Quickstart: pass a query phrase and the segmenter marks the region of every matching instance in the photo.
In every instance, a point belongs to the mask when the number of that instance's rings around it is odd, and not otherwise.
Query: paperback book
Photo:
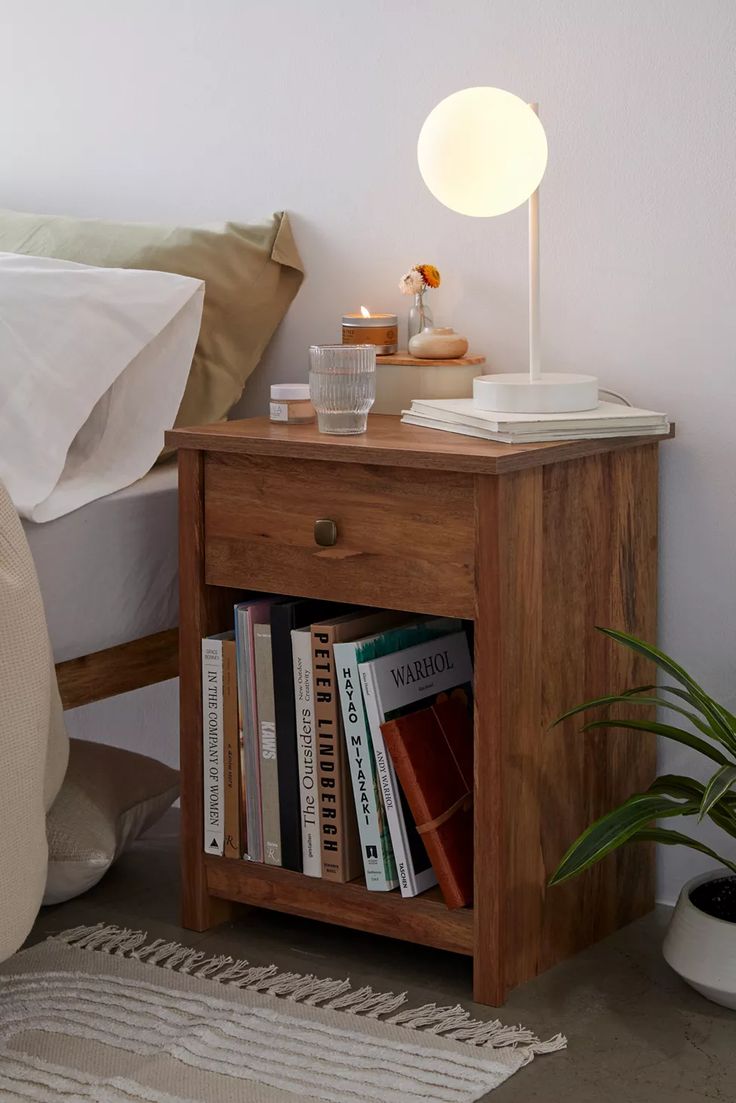
[[[320,826],[320,848],[323,878],[343,882],[357,878],[363,870],[359,834],[343,732],[339,693],[335,672],[333,648],[336,643],[372,634],[398,622],[403,614],[362,610],[327,620],[312,626],[312,660],[317,746],[317,767]]]
[[[281,847],[281,863],[284,867],[298,872],[304,870],[303,832],[306,826],[303,817],[306,812],[305,797],[315,798],[314,788],[306,792],[304,785],[306,776],[300,760],[300,743],[304,744],[304,726],[300,711],[307,707],[303,702],[297,703],[292,632],[309,625],[314,621],[336,614],[339,608],[333,603],[303,599],[284,599],[272,604],[270,617],[278,774],[278,795]],[[311,690],[311,658],[306,666],[302,657],[300,691]],[[309,675],[306,687],[303,678],[308,669]],[[311,774],[308,781],[314,782]]]
[[[203,806],[204,814],[203,827],[204,849],[207,854],[223,855],[225,832],[224,820],[223,729],[223,689],[222,634],[205,638],[201,642],[202,666],[203,754]]]
[[[271,865],[281,866],[281,840],[279,806],[279,787],[274,694],[274,678],[270,623],[255,623],[254,628],[254,657],[257,707],[256,711],[258,727],[261,773],[261,815],[263,834],[264,862]]]
[[[396,862],[402,896],[415,896],[435,884],[437,879],[425,846],[416,828],[408,800],[400,785],[386,746],[381,725],[387,721],[408,712],[431,705],[437,695],[464,686],[469,694],[472,681],[472,664],[465,631],[459,631],[423,642],[403,650],[360,663],[359,672],[376,764]]]
[[[322,871],[320,840],[315,725],[314,715],[311,626],[291,631],[292,646],[299,798],[299,816],[301,832],[302,871],[306,876],[321,877]]]
[[[255,598],[235,606],[235,632],[237,660],[240,742],[241,754],[241,775],[243,779],[243,804],[245,808],[246,846],[244,857],[257,862],[264,862],[263,827],[261,813],[261,789],[260,744],[258,728],[254,654],[254,625],[269,623],[270,609],[273,599]]]
[[[471,398],[463,399],[430,399],[414,400],[409,411],[403,411],[402,422],[510,444],[629,436],[666,435],[670,432],[669,420],[664,413],[603,401],[593,410],[562,413],[500,413],[477,408]]]
[[[241,840],[241,791],[236,648],[234,632],[230,630],[222,640],[223,765],[224,807],[224,836],[223,853],[225,857],[238,859],[242,857]]]

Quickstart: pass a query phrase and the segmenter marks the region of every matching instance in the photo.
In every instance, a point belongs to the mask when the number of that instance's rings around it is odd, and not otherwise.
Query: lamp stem
[[[538,381],[541,375],[540,338],[540,280],[539,257],[540,253],[539,240],[539,188],[530,195],[528,202],[529,271],[529,370],[530,382]],[[530,103],[530,108],[538,116],[539,103]]]

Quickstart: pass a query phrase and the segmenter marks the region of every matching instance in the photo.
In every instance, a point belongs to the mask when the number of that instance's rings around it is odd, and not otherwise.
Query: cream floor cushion
[[[47,871],[46,814],[61,786],[68,762],[68,745],[42,601],[35,568],[18,515],[4,486],[0,483],[0,961],[8,957],[23,943],[34,921],[44,893]]]

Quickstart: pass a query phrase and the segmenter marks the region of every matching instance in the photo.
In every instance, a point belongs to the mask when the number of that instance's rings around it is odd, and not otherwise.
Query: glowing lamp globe
[[[454,93],[439,103],[424,121],[418,140],[418,163],[424,182],[435,197],[446,206],[461,214],[477,217],[496,216],[512,210],[524,203],[537,188],[545,171],[548,153],[546,135],[538,117],[523,100],[511,93],[492,87],[475,87]]]
[[[474,404],[481,409],[513,413],[561,413],[595,408],[598,404],[598,382],[595,376],[540,372],[539,259],[539,221],[538,188],[547,166],[547,139],[536,108],[511,93],[494,87],[475,87],[459,91],[442,100],[426,118],[419,135],[417,151],[420,174],[431,193],[449,209],[471,217],[487,217],[503,214],[529,201],[529,372],[478,376],[473,383]]]

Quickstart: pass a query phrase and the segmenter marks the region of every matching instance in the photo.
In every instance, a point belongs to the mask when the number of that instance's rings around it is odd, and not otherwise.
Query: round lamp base
[[[595,409],[598,405],[598,381],[596,377],[581,374],[543,373],[539,379],[531,382],[528,373],[515,373],[478,376],[473,380],[473,399],[475,408],[502,413],[565,413]]]

